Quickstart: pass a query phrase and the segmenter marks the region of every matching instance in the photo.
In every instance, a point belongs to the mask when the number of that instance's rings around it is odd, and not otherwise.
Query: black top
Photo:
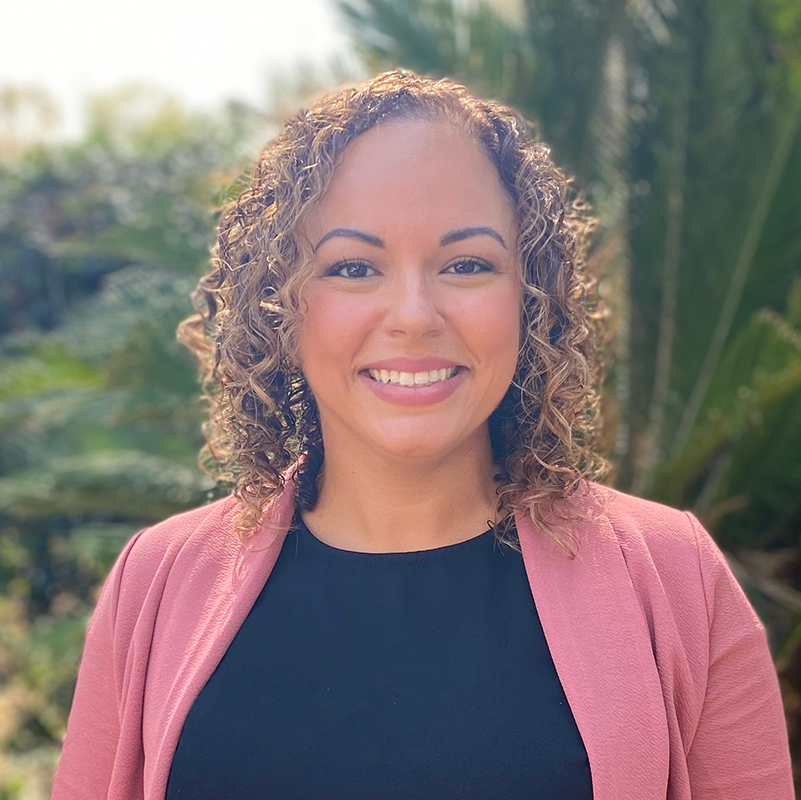
[[[453,797],[487,800],[592,800],[589,762],[542,632],[520,553],[497,542],[491,531],[456,544],[415,552],[365,553],[337,549],[316,538],[296,515],[297,530],[289,531],[272,573],[234,639],[188,713],[172,763],[166,798],[201,800],[328,800],[440,800]]]

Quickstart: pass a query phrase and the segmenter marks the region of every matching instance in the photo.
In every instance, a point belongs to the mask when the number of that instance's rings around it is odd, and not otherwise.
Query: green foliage
[[[35,149],[0,165],[0,493],[0,720],[0,796],[14,797],[33,792],[38,780],[46,788],[63,734],[86,625],[99,586],[126,541],[140,528],[210,500],[225,491],[197,469],[202,414],[195,363],[174,337],[178,322],[193,312],[189,296],[208,257],[216,207],[244,164],[241,155],[248,124],[239,108],[217,118],[192,117],[172,103],[148,102],[145,95],[127,92],[99,103],[84,141]]]

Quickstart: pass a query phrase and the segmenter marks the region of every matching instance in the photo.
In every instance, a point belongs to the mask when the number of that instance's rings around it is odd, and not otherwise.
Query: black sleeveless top
[[[441,800],[454,797],[482,800],[592,800],[589,760],[544,638],[520,553],[496,541],[492,530],[457,544],[420,551],[392,553],[362,553],[335,548],[314,537],[297,514],[270,576],[224,656],[189,710],[172,763],[165,800],[328,800]]]

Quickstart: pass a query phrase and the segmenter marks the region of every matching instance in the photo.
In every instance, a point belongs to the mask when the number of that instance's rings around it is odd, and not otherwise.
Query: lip
[[[421,372],[441,369],[450,367],[465,366],[451,360],[433,357],[417,358],[397,357],[373,362],[362,368],[361,372],[369,369],[380,370],[380,369],[401,371],[406,372]]]
[[[452,378],[444,381],[437,381],[431,384],[409,387],[375,381],[365,372],[359,372],[359,379],[364,382],[372,393],[380,399],[393,404],[408,406],[428,405],[440,402],[451,396],[466,378],[469,370],[462,366]],[[417,371],[425,371],[422,367]],[[402,371],[414,371],[412,370],[398,370]]]

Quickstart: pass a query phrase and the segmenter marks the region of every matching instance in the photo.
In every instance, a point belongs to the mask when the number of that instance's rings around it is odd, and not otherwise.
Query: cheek
[[[513,370],[516,363],[520,345],[520,295],[512,288],[500,287],[461,306],[459,317],[462,336],[482,362],[491,366],[498,372]]]
[[[308,311],[299,333],[299,347],[301,359],[308,374],[325,372],[326,368],[340,372],[343,361],[354,355],[371,324],[371,314],[370,303],[341,293],[310,293],[307,297]]]

